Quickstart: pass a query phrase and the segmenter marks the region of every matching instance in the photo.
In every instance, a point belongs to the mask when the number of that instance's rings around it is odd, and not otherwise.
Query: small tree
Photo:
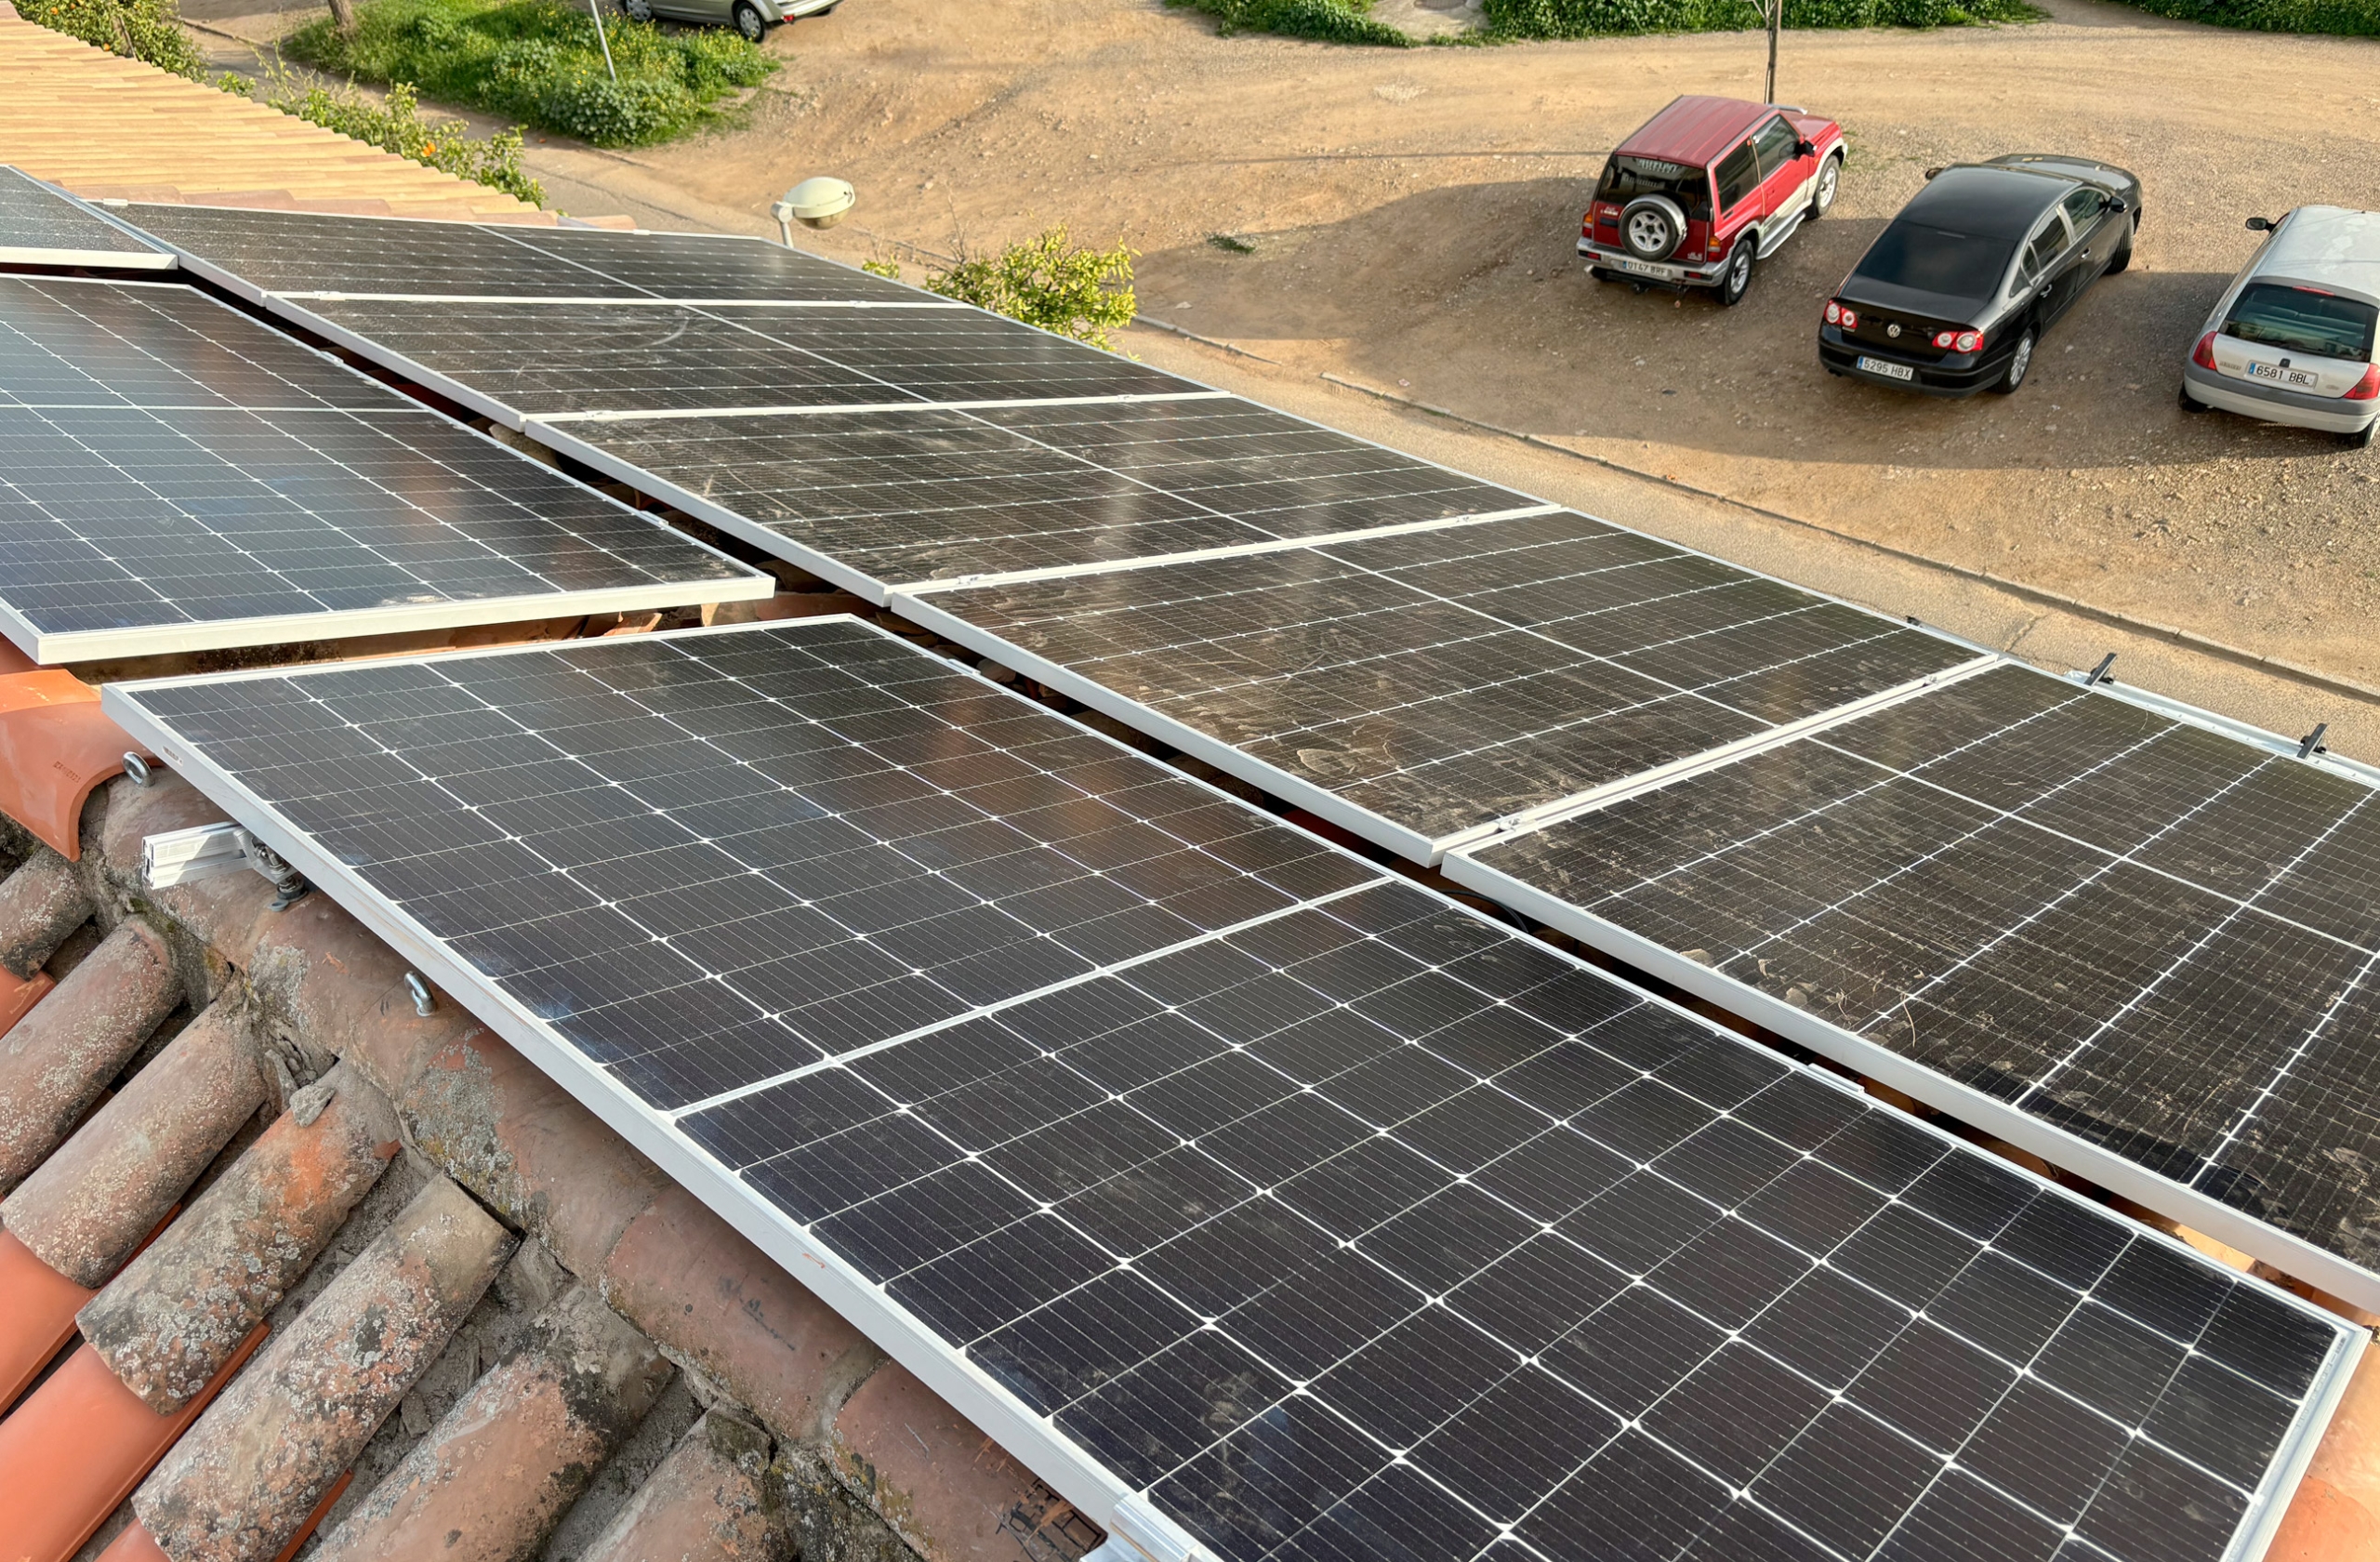
[[[1121,244],[1106,251],[1073,246],[1062,225],[1045,232],[1039,238],[1011,245],[995,257],[962,259],[946,271],[929,274],[924,285],[929,290],[1113,351],[1110,333],[1130,324],[1135,311],[1130,251]]]
[[[358,30],[358,20],[353,0],[326,0],[336,33],[344,37],[352,37]]]

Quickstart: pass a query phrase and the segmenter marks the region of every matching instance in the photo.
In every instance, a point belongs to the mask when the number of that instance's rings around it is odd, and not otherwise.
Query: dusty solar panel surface
[[[2013,665],[1680,783],[1646,792],[1476,854],[1479,864],[1712,967],[1716,972],[2112,1151],[2146,1169],[2371,1270],[2380,1257],[2380,797],[2365,783]]]
[[[95,266],[123,269],[162,270],[173,267],[172,256],[115,226],[82,205],[13,167],[0,164],[0,265]]]
[[[769,579],[447,419],[185,286],[5,277],[0,280],[0,602],[11,638],[36,658],[57,660],[760,596]]]
[[[914,598],[938,628],[1017,648],[1032,670],[1070,674],[1385,824],[1410,850],[1976,660],[1974,650],[1579,514],[1559,512],[1160,566],[935,591]]]
[[[462,297],[750,299],[801,298],[915,301],[919,290],[760,240],[715,235],[656,235],[518,225],[364,218],[177,205],[134,204],[126,208],[126,218],[207,267],[259,293],[338,293],[416,298]]]
[[[1051,1454],[1042,1475],[1094,1511],[1143,1500],[1222,1558],[1906,1557],[2211,1562],[2259,1536],[2287,1493],[2276,1471],[2318,1424],[2361,1337],[2340,1322],[1223,798],[860,624],[829,621],[400,664],[109,687],[108,707],[368,920],[422,947],[433,970],[628,1133],[812,1281],[826,1258],[859,1283],[840,1294],[912,1367],[962,1364],[967,1413]],[[984,931],[1033,895],[1104,883],[1119,936],[1084,947],[1044,911],[1012,942]],[[931,1002],[841,999],[831,1035],[804,1028],[860,948],[895,952],[888,984]],[[1197,909],[1159,898],[1208,861]]]
[[[624,419],[574,427],[571,434],[667,485],[664,491],[724,523],[738,517],[877,587],[1258,545],[1279,539],[1533,507],[1523,496],[1235,399],[747,417]]]

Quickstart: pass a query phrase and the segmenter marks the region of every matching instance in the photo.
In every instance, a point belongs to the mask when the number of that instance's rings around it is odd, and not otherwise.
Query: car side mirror
[[[2248,231],[2263,232],[2271,231],[2274,225],[2271,219],[2262,217],[2252,217],[2247,218],[2244,226]]]
[[[2119,196],[2109,198],[2108,205],[2110,211],[2121,214],[2130,209],[2129,203],[2122,198]]]
[[[1796,156],[1804,158],[1815,156],[1818,150],[1816,144],[1806,138],[1797,142]]]
[[[1924,178],[1930,181],[1946,170],[1941,166],[1927,167],[1924,172]]]

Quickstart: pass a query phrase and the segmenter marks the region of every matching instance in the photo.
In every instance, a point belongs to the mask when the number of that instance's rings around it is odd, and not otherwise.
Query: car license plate
[[[1856,366],[1860,370],[1904,381],[1913,380],[1914,371],[1912,366],[1889,362],[1864,355],[1858,358]]]
[[[2313,372],[2253,362],[2245,365],[2248,377],[2268,380],[2294,387],[2312,388],[2319,384],[2319,377]]]
[[[1628,258],[1621,258],[1619,263],[1621,270],[1631,273],[1659,277],[1668,277],[1674,274],[1676,268]]]

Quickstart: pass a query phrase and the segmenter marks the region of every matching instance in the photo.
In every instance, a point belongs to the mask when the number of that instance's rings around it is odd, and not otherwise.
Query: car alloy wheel
[[[739,0],[731,14],[736,31],[748,41],[755,44],[760,43],[765,35],[766,23],[759,10],[747,0]]]
[[[620,10],[631,20],[650,23],[654,18],[649,0],[620,0]]]
[[[1683,209],[1664,195],[1637,196],[1622,212],[1620,224],[1622,245],[1633,258],[1646,261],[1667,261],[1685,237],[1686,220]]]
[[[1813,218],[1824,216],[1834,203],[1838,192],[1841,165],[1841,160],[1831,155],[1822,165],[1809,215]]]
[[[1731,307],[1740,302],[1748,290],[1754,265],[1756,244],[1754,236],[1748,233],[1739,240],[1735,252],[1723,276],[1718,298],[1723,305]]]
[[[2001,378],[1991,388],[2002,394],[2013,393],[2021,386],[2029,371],[2036,342],[2036,333],[2029,327],[2020,337]]]

